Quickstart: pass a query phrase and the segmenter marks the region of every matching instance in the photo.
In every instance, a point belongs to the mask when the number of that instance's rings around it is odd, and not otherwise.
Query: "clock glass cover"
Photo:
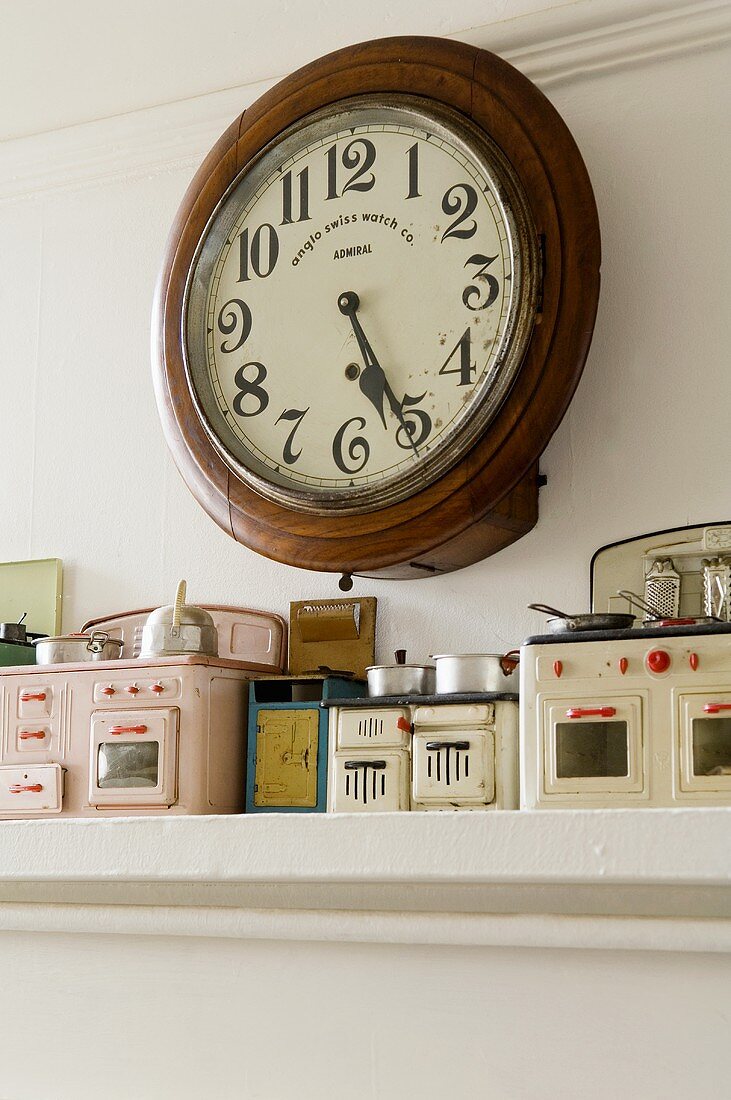
[[[395,503],[424,488],[454,465],[487,429],[516,378],[532,329],[537,297],[538,244],[523,192],[508,162],[484,134],[456,112],[419,98],[360,96],[310,114],[265,148],[232,184],[208,224],[188,275],[183,313],[185,368],[198,413],[211,441],[235,475],[266,497],[302,512],[364,512]]]

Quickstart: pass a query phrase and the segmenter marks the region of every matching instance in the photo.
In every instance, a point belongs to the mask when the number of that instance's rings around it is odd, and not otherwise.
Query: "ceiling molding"
[[[599,0],[592,4],[577,4],[472,32],[467,37],[469,41],[499,53],[544,90],[571,81],[638,66],[721,46],[731,41],[731,3],[727,0],[714,0],[673,6],[638,0],[631,3]]]
[[[233,88],[46,133],[0,143],[0,201],[18,200],[61,189],[78,189],[113,181],[181,171],[192,173],[205,154],[233,118],[285,74],[278,74],[269,80]],[[501,54],[545,91],[563,84],[723,46],[731,40],[731,3],[727,0],[706,0],[698,3],[670,6],[657,0],[585,0],[509,21],[465,30],[454,37]]]

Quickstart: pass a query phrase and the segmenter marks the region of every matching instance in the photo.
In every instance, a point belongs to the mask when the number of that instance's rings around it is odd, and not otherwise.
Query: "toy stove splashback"
[[[0,818],[24,817],[223,813],[243,811],[247,696],[250,671],[244,663],[198,656],[155,659],[4,669],[0,679]]]
[[[217,631],[219,657],[245,662],[249,669],[278,674],[283,671],[287,653],[287,628],[283,618],[272,613],[253,609],[216,605],[199,605],[200,609],[210,613]],[[136,658],[140,655],[144,624],[154,608],[123,612],[87,621],[81,631],[106,630],[111,638],[122,640],[121,658]]]
[[[639,594],[662,616],[712,616],[731,623],[731,522],[680,528],[647,534],[602,547],[594,554],[591,567],[592,589],[592,610],[599,612],[624,612],[628,610],[627,603],[621,592],[626,589]]]
[[[665,806],[731,803],[731,623],[704,626],[639,629],[544,636],[527,639],[521,650],[521,807],[528,808],[584,806],[598,807]]]

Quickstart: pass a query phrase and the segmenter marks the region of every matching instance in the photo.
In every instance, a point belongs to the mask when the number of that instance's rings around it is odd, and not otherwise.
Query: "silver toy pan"
[[[529,608],[554,616],[547,621],[547,627],[550,633],[557,633],[588,631],[630,629],[635,621],[635,616],[630,613],[588,613],[575,615],[562,612],[548,605],[542,604],[528,604]]]

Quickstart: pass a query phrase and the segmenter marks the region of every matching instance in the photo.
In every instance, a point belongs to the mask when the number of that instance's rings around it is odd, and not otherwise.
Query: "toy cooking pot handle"
[[[511,675],[519,665],[520,654],[520,650],[510,651],[500,658],[500,666],[504,675],[507,676]]]
[[[93,631],[87,644],[86,648],[89,652],[98,654],[102,652],[109,638],[109,633],[104,631]]]

